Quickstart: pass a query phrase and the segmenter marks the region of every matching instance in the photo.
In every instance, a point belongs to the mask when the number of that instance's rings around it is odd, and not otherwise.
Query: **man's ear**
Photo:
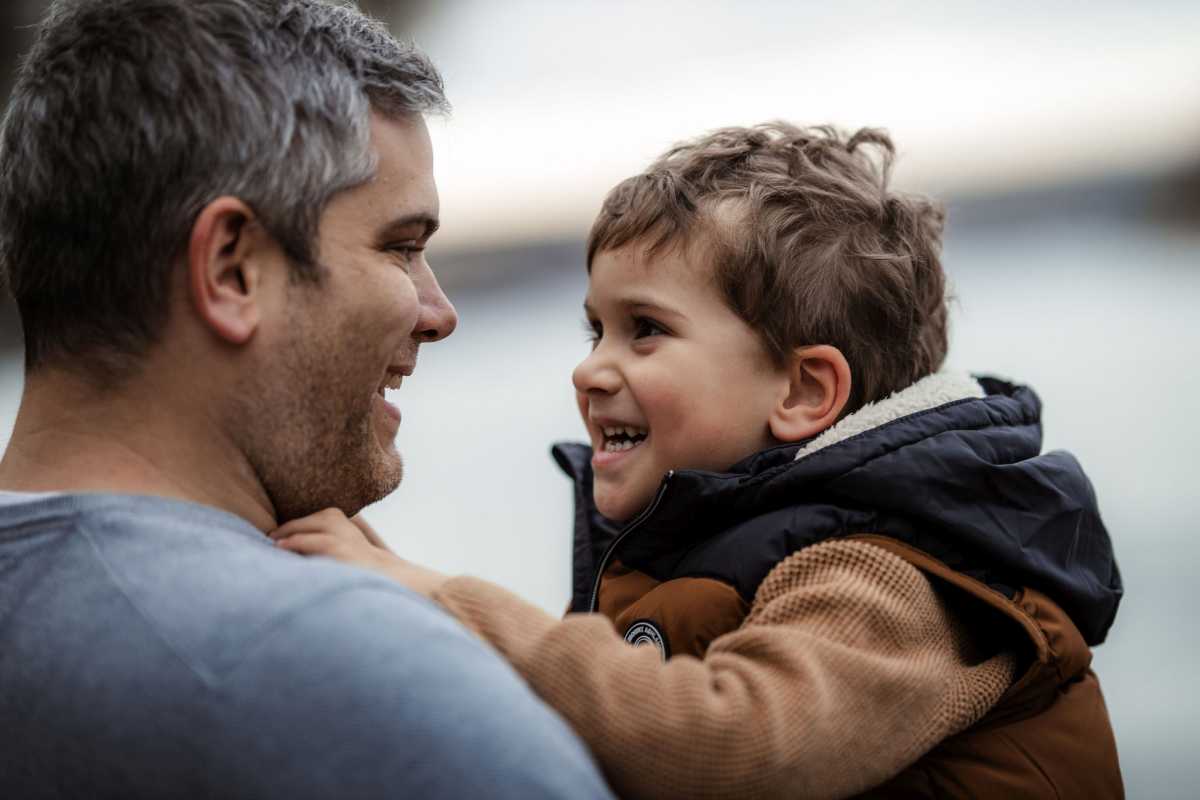
[[[244,202],[232,197],[221,197],[211,202],[201,211],[192,229],[186,258],[187,284],[193,307],[215,335],[233,344],[245,344],[252,337],[260,322],[262,273],[261,267],[252,256],[261,254],[255,252],[257,226],[254,213]]]
[[[768,423],[773,437],[782,442],[795,442],[815,436],[835,423],[848,403],[851,387],[851,372],[847,361],[839,349],[828,344],[796,349],[790,356],[786,367],[789,380],[786,394],[782,395],[772,412]]]

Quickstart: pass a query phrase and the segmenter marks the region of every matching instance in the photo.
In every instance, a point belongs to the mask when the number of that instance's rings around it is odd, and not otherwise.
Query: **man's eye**
[[[644,317],[638,317],[634,319],[634,328],[635,338],[642,338],[666,334],[667,330],[654,320]]]
[[[399,243],[388,245],[386,250],[395,255],[407,263],[425,250],[425,246],[412,242],[406,243]]]

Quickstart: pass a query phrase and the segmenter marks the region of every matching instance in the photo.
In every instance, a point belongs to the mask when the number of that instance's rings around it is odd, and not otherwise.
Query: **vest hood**
[[[820,540],[873,532],[901,540],[1010,596],[1024,585],[1045,593],[1069,614],[1090,646],[1104,641],[1124,589],[1091,484],[1076,459],[1065,451],[1042,452],[1041,402],[1032,389],[985,376],[969,383],[971,391],[954,391],[967,377],[938,373],[883,401],[855,412],[812,441],[767,448],[722,473],[681,469],[666,476],[654,504],[623,528],[603,518],[592,505],[591,447],[562,443],[552,449],[557,462],[574,479],[576,495],[575,610],[586,609],[593,582],[608,556],[654,575],[702,574],[714,558],[736,574],[735,587],[749,600],[768,571],[792,552]]]

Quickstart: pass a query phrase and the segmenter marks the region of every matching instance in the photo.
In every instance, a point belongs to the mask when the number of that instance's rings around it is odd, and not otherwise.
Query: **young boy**
[[[590,234],[586,310],[594,347],[572,376],[592,446],[558,446],[554,454],[577,486],[573,613],[558,621],[496,586],[468,577],[445,579],[374,546],[337,511],[291,522],[275,533],[282,547],[373,567],[427,594],[493,645],[588,742],[619,795],[632,797],[1120,797],[1122,788],[1114,741],[1088,648],[1103,641],[1121,596],[1121,582],[1090,484],[1075,459],[1063,452],[1041,454],[1040,403],[1031,390],[1004,382],[939,371],[947,349],[945,286],[939,255],[943,215],[935,204],[887,188],[893,145],[880,130],[854,133],[777,124],[722,130],[676,147],[611,192]]]

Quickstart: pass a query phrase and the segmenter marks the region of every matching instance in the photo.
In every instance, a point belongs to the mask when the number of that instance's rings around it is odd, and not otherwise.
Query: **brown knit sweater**
[[[1011,684],[1015,665],[1011,654],[977,653],[972,639],[950,612],[927,577],[897,556],[864,542],[831,541],[799,551],[776,566],[761,585],[744,625],[712,642],[703,660],[681,654],[664,663],[655,647],[630,647],[601,614],[573,614],[560,621],[493,584],[467,577],[452,578],[434,594],[436,600],[503,654],[546,702],[559,711],[589,745],[617,793],[623,797],[670,798],[846,797],[886,781],[942,740],[978,721]]]

